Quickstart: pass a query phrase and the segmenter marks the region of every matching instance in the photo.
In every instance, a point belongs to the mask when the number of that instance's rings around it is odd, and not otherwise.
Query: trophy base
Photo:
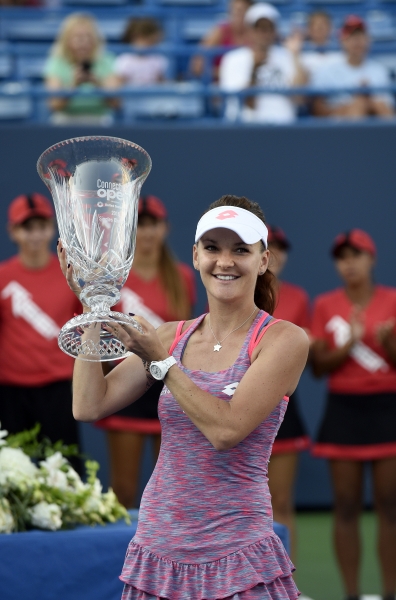
[[[119,312],[107,311],[100,312],[96,311],[91,313],[85,313],[77,316],[67,322],[61,330],[58,339],[58,344],[62,351],[76,359],[94,362],[102,362],[115,360],[127,357],[131,352],[125,348],[121,341],[103,328],[103,325],[110,322],[112,324],[118,323],[130,325],[141,331],[140,325],[131,317]]]

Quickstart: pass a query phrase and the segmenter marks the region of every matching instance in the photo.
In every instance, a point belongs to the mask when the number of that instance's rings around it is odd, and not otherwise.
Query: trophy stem
[[[115,305],[119,301],[121,296],[119,290],[115,287],[111,285],[101,284],[99,285],[97,284],[84,286],[80,294],[80,299],[82,303],[91,308],[92,313],[109,311],[111,307]]]

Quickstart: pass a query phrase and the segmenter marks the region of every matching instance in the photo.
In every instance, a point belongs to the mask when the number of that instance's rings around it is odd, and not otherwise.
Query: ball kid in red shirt
[[[336,237],[332,247],[332,254],[337,272],[343,283],[343,287],[319,296],[315,301],[311,331],[314,340],[311,351],[313,368],[316,376],[328,376],[328,392],[326,409],[314,449],[314,455],[329,459],[334,494],[335,548],[348,598],[359,597],[359,517],[361,512],[364,469],[365,460],[371,462],[374,500],[374,506],[378,516],[378,550],[381,569],[384,598],[393,600],[396,588],[396,425],[396,289],[373,283],[373,273],[376,257],[376,247],[370,236],[362,230],[354,229]]]
[[[20,195],[11,202],[8,212],[8,230],[11,238],[18,248],[18,254],[0,264],[0,348],[1,352],[0,371],[0,419],[2,428],[14,433],[31,428],[38,422],[41,426],[41,436],[45,436],[54,442],[61,440],[66,444],[78,444],[77,424],[72,415],[71,380],[74,360],[58,348],[58,335],[61,328],[76,312],[81,313],[81,304],[65,283],[57,258],[50,250],[50,244],[55,234],[52,206],[45,196],[35,193],[30,195]],[[73,465],[80,470],[80,462],[73,459]]]

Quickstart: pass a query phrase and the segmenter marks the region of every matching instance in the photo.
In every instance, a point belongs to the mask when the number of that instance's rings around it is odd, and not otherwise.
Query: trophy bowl
[[[88,136],[64,140],[45,150],[39,158],[37,164],[38,173],[50,191],[53,198],[60,237],[67,256],[67,261],[73,266],[73,276],[80,289],[80,301],[91,310],[73,318],[62,327],[58,339],[59,347],[70,356],[89,361],[108,361],[125,357],[130,353],[118,339],[102,326],[107,323],[129,324],[141,330],[140,326],[131,316],[109,310],[120,300],[120,291],[128,276],[134,256],[140,190],[151,169],[151,159],[147,152],[135,143],[122,139],[106,136]]]

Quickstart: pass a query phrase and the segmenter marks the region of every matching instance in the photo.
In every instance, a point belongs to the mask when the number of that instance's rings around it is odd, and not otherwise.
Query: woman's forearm
[[[230,403],[214,396],[195,385],[188,376],[175,365],[169,371],[165,380],[166,385],[182,409],[190,419],[214,447],[217,450],[226,450],[229,446],[227,441],[234,429],[233,422],[233,417]]]
[[[73,380],[73,414],[75,419],[81,421],[93,421],[99,419],[102,415],[103,408],[102,406],[107,390],[107,383],[102,370],[102,366],[100,362],[93,362],[80,360],[76,359],[74,367]]]

